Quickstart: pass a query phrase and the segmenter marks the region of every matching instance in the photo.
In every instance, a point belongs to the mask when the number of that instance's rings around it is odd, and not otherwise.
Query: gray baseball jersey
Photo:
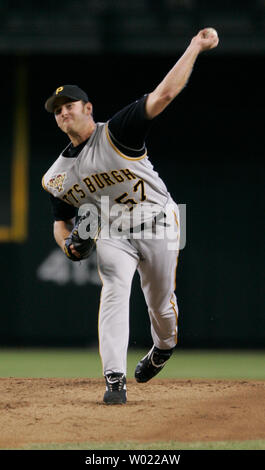
[[[133,217],[128,218],[128,224],[135,225],[139,224],[137,213],[141,215],[141,222],[148,220],[152,217],[154,211],[161,211],[166,205],[170,199],[170,195],[164,183],[150,162],[146,152],[140,157],[130,157],[122,153],[115,145],[110,136],[108,124],[98,123],[95,130],[84,147],[76,158],[64,157],[63,152],[46,173],[43,178],[43,187],[54,196],[77,208],[87,203],[92,203],[96,205],[99,211],[102,210],[102,197],[107,196],[109,201],[110,223],[115,217],[110,215],[113,205],[124,204],[130,211],[135,208]],[[123,217],[128,217],[128,211],[125,211]],[[141,214],[137,207],[139,203],[141,207]]]

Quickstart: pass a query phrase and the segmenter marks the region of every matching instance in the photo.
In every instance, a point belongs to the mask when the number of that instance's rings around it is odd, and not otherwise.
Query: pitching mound
[[[264,409],[265,383],[261,381],[199,380],[162,380],[156,379],[146,384],[138,384],[133,380],[128,380],[128,401],[126,405],[107,406],[102,403],[105,386],[104,379],[63,379],[49,378],[37,379],[1,378],[0,383],[0,448],[18,448],[33,443],[107,442],[132,441],[144,442],[167,441],[214,441],[265,439]]]

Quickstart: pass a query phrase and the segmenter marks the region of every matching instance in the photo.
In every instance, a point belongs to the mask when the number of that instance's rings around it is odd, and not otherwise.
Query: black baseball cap
[[[64,85],[59,87],[54,91],[53,95],[50,98],[49,97],[45,103],[45,109],[49,112],[53,113],[58,98],[64,97],[68,98],[73,101],[77,101],[81,100],[85,102],[86,102],[90,101],[87,95],[82,89],[75,85]]]

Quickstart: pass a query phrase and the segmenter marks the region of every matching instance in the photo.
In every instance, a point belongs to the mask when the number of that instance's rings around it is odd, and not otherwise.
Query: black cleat
[[[106,384],[106,391],[103,399],[104,403],[108,405],[121,404],[125,404],[127,400],[126,393],[126,376],[122,373],[110,373],[105,376]]]
[[[162,350],[154,346],[153,346],[146,356],[141,359],[137,365],[135,371],[135,377],[137,382],[143,383],[148,381],[160,372],[163,368],[166,362],[171,356],[173,352],[174,348],[166,350]]]

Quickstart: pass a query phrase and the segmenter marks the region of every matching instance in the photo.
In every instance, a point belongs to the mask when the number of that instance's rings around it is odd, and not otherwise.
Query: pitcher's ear
[[[88,114],[92,114],[93,112],[93,106],[91,102],[87,102],[85,103],[84,104],[84,108],[86,113]]]

